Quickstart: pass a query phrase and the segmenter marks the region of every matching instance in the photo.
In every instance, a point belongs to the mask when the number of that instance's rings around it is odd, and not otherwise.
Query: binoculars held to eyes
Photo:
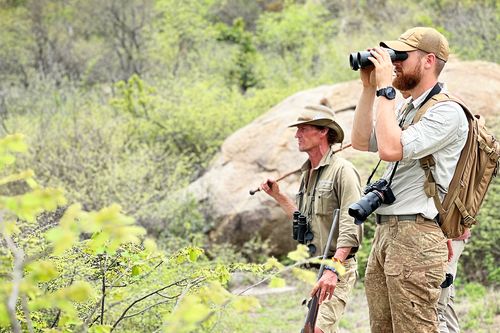
[[[350,65],[351,69],[356,71],[361,68],[372,66],[374,64],[367,58],[372,56],[370,51],[360,51],[351,53],[349,57]],[[403,51],[396,51],[388,48],[384,48],[389,54],[392,62],[397,61],[402,61],[408,58],[408,53]]]

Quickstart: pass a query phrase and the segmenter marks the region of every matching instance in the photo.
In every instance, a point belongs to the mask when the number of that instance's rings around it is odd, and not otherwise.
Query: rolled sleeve
[[[348,247],[353,247],[355,248],[360,246],[362,234],[362,228],[354,223],[354,219],[348,213],[348,207],[353,203],[359,201],[361,194],[360,176],[359,175],[352,165],[345,165],[341,170],[337,189],[340,201],[339,236],[337,242],[337,248]]]

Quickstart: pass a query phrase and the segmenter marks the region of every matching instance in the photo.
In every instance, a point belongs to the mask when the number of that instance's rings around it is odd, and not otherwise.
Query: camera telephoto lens
[[[382,204],[383,200],[383,195],[378,191],[374,190],[374,191],[368,193],[364,196],[357,202],[350,205],[348,209],[349,215],[355,218],[355,223],[360,224],[364,222],[370,214],[378,208]]]

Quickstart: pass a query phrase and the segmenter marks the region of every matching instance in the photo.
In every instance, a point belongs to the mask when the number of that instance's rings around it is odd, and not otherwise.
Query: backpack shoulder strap
[[[419,109],[415,115],[413,119],[412,124],[414,124],[419,121],[428,110],[436,104],[442,102],[451,101],[455,102],[460,105],[466,114],[467,118],[472,119],[474,116],[462,100],[455,96],[454,96],[447,92],[442,92],[435,95],[431,98],[423,105]]]
[[[419,160],[421,166],[425,173],[426,177],[424,184],[424,191],[428,197],[432,197],[438,212],[442,215],[446,213],[442,205],[438,192],[437,185],[431,171],[431,167],[435,165],[435,161],[432,155],[427,155]],[[441,102],[452,101],[460,105],[468,119],[474,119],[473,115],[463,101],[456,97],[446,92],[442,92],[435,95],[431,98],[423,105],[419,109],[413,119],[412,124],[418,122],[429,109],[436,104]]]

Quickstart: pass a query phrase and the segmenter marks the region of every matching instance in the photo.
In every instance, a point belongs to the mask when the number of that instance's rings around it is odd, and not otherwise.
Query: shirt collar
[[[330,164],[330,162],[331,156],[335,154],[335,152],[333,148],[333,145],[330,145],[329,149],[325,155],[324,153],[324,155],[320,161],[317,168],[315,169],[318,169],[325,166]],[[303,172],[311,169],[311,164],[309,159],[302,165],[301,170]]]
[[[424,101],[434,87],[433,85],[432,87],[427,90],[421,95],[419,97],[412,101],[410,99],[410,103],[412,103],[414,108],[418,108],[421,107],[422,102]],[[445,92],[446,90],[446,88],[444,84],[440,82],[439,81],[440,88],[441,86],[441,91],[439,92]]]

